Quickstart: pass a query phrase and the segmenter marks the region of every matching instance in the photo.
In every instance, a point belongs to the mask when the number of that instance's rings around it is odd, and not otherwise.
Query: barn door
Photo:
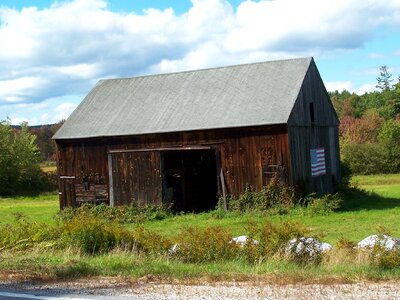
[[[60,190],[59,194],[60,198],[60,208],[62,209],[65,207],[75,207],[75,176],[60,176]]]
[[[160,168],[160,153],[156,151],[127,151],[125,152],[110,152],[108,157],[109,167],[110,205],[114,206],[130,204],[161,204],[162,198],[162,182]]]

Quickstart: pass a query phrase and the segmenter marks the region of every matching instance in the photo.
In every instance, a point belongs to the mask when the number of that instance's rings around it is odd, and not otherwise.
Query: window
[[[314,105],[313,101],[312,103],[311,101],[309,104],[309,110],[311,123],[315,123]]]

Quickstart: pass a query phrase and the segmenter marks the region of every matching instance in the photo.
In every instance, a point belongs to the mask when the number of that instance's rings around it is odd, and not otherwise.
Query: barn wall
[[[84,180],[89,180],[89,187],[108,185],[109,180],[108,161],[108,154],[109,150],[126,149],[149,149],[171,147],[181,147],[193,145],[207,145],[217,150],[228,194],[237,195],[244,191],[246,184],[250,184],[254,190],[260,190],[267,182],[269,176],[265,172],[270,171],[267,166],[274,165],[284,166],[286,175],[290,174],[290,169],[288,153],[288,138],[286,125],[276,125],[244,128],[196,131],[175,133],[155,134],[114,138],[102,138],[82,140],[57,140],[58,152],[58,161],[60,180],[60,207],[77,205],[76,199],[70,199],[74,193],[64,194],[66,182],[62,177],[74,177],[75,187],[82,186]],[[137,183],[137,186],[141,185],[153,203],[159,203],[161,196],[159,181],[161,177],[159,173],[153,171],[159,167],[159,156],[155,155],[145,158],[137,158],[133,152],[119,155],[117,165],[123,173],[127,173],[139,166],[145,174],[143,182]],[[127,195],[115,195],[115,203],[127,203],[132,199],[139,199],[144,197],[135,196],[135,188]],[[125,179],[121,177],[120,184]],[[119,184],[113,181],[113,185]]]
[[[339,122],[337,116],[314,62],[312,62],[306,75],[300,92],[290,116],[288,123],[289,144],[292,173],[291,181],[296,184],[303,185],[311,192],[316,192],[321,194],[333,192],[336,183],[341,181],[340,169],[338,128]],[[310,149],[319,148],[321,147],[325,148],[326,174],[318,177],[311,177],[311,168]],[[312,102],[313,109],[309,109]],[[311,116],[313,111],[314,117]]]

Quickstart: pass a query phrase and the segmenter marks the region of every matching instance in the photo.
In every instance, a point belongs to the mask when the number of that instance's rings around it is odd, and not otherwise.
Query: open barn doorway
[[[172,203],[172,209],[176,211],[195,212],[207,211],[215,208],[217,204],[218,183],[217,172],[217,166],[216,151],[212,149],[200,150],[166,151],[162,153],[162,170],[163,192],[163,199],[164,203]]]

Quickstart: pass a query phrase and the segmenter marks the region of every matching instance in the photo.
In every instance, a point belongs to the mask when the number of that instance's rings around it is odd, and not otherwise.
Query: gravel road
[[[300,300],[307,299],[400,299],[400,284],[396,282],[373,283],[367,282],[352,284],[294,284],[280,285],[261,283],[210,283],[190,285],[132,281],[122,278],[93,278],[73,281],[39,283],[29,282],[22,283],[0,282],[0,293],[15,292],[32,295],[46,299],[114,299],[118,300],[127,299],[141,300],[154,299],[225,299],[283,299],[287,300],[292,299]]]

